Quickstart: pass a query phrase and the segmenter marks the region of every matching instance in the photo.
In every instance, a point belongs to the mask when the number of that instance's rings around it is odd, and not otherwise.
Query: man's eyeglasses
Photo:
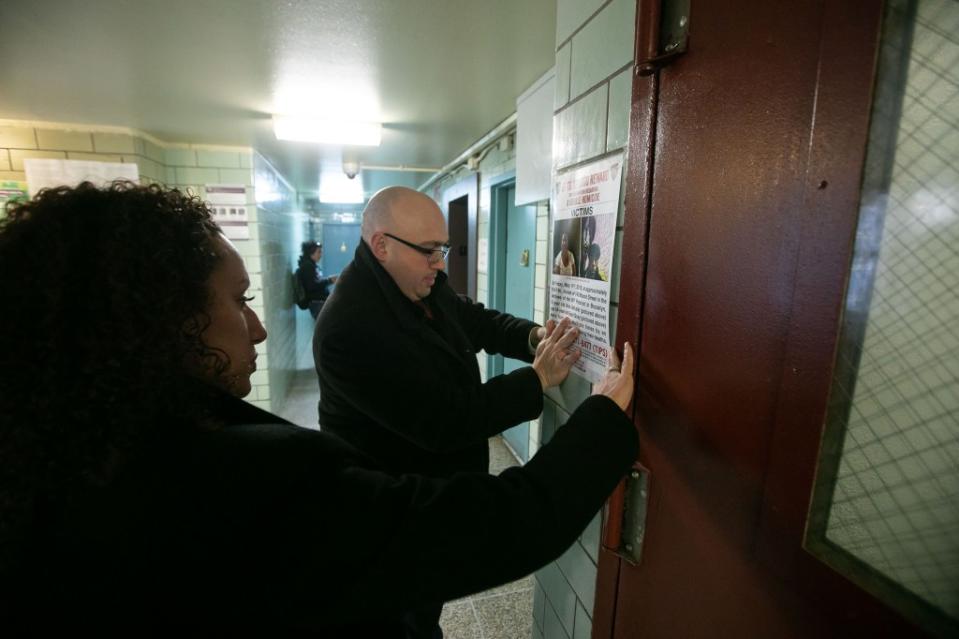
[[[422,254],[427,256],[427,260],[430,265],[435,264],[447,257],[451,247],[448,245],[444,245],[434,248],[429,248],[423,247],[400,238],[384,231],[384,235],[401,243],[413,249]]]

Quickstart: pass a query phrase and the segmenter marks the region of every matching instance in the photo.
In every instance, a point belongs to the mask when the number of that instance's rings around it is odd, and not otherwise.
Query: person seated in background
[[[0,294],[9,311],[0,315],[0,626],[6,634],[181,635],[185,633],[341,637],[403,637],[403,613],[426,602],[451,600],[520,578],[557,557],[576,539],[637,456],[637,432],[625,412],[633,393],[633,355],[626,344],[622,371],[615,365],[556,435],[525,465],[494,476],[478,472],[439,478],[385,473],[364,455],[330,434],[299,428],[244,401],[266,331],[249,305],[249,279],[239,253],[218,229],[204,203],[175,190],[119,182],[104,190],[88,184],[41,191],[33,201],[10,206],[0,225]],[[555,328],[537,351],[554,357],[565,332]],[[423,419],[444,419],[424,411]]]
[[[330,294],[330,288],[337,280],[337,275],[323,277],[322,272],[319,267],[319,262],[322,257],[323,245],[311,240],[301,243],[301,253],[296,271],[296,275],[306,295],[309,304],[308,308],[313,319],[316,320],[323,305]]]

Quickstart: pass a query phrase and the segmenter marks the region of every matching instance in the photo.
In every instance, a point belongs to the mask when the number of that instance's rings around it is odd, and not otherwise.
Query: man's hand
[[[557,324],[554,320],[549,320],[545,328],[541,328],[544,332],[544,336],[537,346],[534,360],[532,366],[540,379],[543,389],[560,384],[568,376],[571,366],[580,358],[580,352],[572,347],[579,335],[579,330],[572,326],[572,321],[567,317]]]
[[[625,412],[632,398],[634,390],[634,384],[633,371],[634,365],[632,347],[627,341],[624,345],[624,357],[621,366],[615,348],[611,349],[610,365],[605,376],[593,387],[592,395],[604,395],[610,398]]]
[[[531,330],[529,337],[530,353],[535,355],[538,346],[546,336],[546,329],[540,325]]]

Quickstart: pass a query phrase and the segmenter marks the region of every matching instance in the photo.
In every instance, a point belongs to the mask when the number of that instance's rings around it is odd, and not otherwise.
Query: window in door
[[[885,601],[928,628],[954,628],[959,618],[959,261],[959,3],[953,0],[891,1],[887,2],[858,228],[826,428],[806,542],[809,549]]]

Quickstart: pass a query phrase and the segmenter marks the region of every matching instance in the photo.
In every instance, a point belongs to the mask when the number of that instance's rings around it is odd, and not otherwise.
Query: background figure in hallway
[[[301,255],[299,259],[296,276],[304,290],[309,301],[309,310],[314,320],[316,319],[330,293],[330,287],[338,280],[336,275],[324,277],[318,263],[322,257],[322,245],[310,239],[301,244]]]
[[[319,419],[321,429],[339,435],[395,473],[411,472],[446,478],[462,471],[488,472],[488,438],[541,414],[543,389],[561,383],[580,354],[570,348],[579,333],[566,318],[557,330],[564,334],[555,353],[538,353],[537,346],[550,331],[534,323],[486,308],[454,293],[443,270],[449,236],[442,212],[429,196],[403,187],[391,187],[374,194],[364,211],[360,244],[350,265],[345,269],[314,329],[314,354],[320,385]],[[481,350],[534,363],[483,383],[476,359]],[[442,606],[438,603],[411,620],[411,633],[419,638],[441,636],[438,621]]]
[[[624,411],[633,395],[632,354],[627,346],[622,372],[612,370],[554,438],[526,466],[492,477],[480,472],[444,479],[384,473],[365,455],[331,435],[303,429],[243,402],[266,331],[249,305],[249,278],[239,253],[214,224],[205,203],[177,192],[121,182],[104,191],[90,185],[41,191],[33,201],[11,208],[0,224],[0,298],[16,303],[17,312],[0,315],[0,626],[11,636],[182,634],[187,626],[204,635],[362,637],[404,637],[403,612],[426,602],[452,599],[512,581],[556,558],[578,536],[635,458],[638,438]],[[538,357],[551,357],[566,337],[560,329],[543,338]]]

